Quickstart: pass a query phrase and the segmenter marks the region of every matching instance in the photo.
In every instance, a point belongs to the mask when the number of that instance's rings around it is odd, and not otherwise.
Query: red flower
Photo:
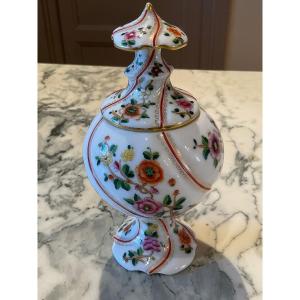
[[[177,105],[186,110],[191,110],[193,106],[191,102],[187,100],[183,99],[178,99],[180,100],[176,100]]]
[[[150,198],[144,198],[144,199],[136,201],[134,204],[135,208],[141,212],[145,214],[151,215],[156,213],[160,211],[162,208],[162,204]]]
[[[125,37],[127,40],[131,40],[136,38],[136,33],[133,29],[133,31],[125,33]]]
[[[173,36],[180,37],[181,35],[181,33],[177,28],[173,27],[168,27],[167,30],[172,33],[175,35]]]
[[[142,110],[140,106],[139,105],[127,104],[123,109],[123,114],[127,116],[128,118],[135,119],[139,119],[141,114],[142,114]]]
[[[171,186],[175,186],[176,182],[177,181],[173,178],[172,178],[168,180],[168,184]]]
[[[139,178],[142,183],[156,184],[162,181],[163,179],[163,171],[159,164],[157,162],[148,160],[144,160],[138,165],[137,169],[137,173]]]
[[[156,238],[148,236],[144,239],[143,245],[143,249],[146,250],[150,250],[158,252],[160,252],[160,245],[159,241]]]
[[[178,232],[178,234],[181,244],[187,246],[188,244],[189,246],[191,242],[191,238],[184,228],[181,228]]]
[[[110,140],[110,136],[105,136],[104,140],[105,138],[105,142],[106,141]]]

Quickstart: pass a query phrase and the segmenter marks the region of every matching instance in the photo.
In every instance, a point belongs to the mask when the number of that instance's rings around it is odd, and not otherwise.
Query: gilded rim
[[[129,131],[142,132],[160,132],[173,130],[178,129],[182,127],[184,127],[190,124],[195,121],[199,118],[201,114],[201,110],[199,108],[199,113],[193,118],[188,120],[188,121],[177,123],[173,125],[167,125],[162,127],[142,128],[138,128],[130,127],[118,124],[115,123],[108,119],[103,115],[103,119],[105,120],[111,125],[118,128]]]
[[[186,43],[179,46],[173,47],[165,45],[160,45],[156,46],[144,45],[139,47],[125,48],[117,46],[114,42],[114,47],[121,50],[132,52],[135,52],[133,51],[149,48],[163,49],[172,50],[178,50],[183,48],[187,46],[188,45],[187,41]]]

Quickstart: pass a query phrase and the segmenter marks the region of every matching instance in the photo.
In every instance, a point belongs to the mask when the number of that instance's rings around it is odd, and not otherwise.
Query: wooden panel
[[[134,19],[141,13],[144,3],[138,0],[124,1],[119,1],[116,9],[116,2],[110,1],[86,0],[39,0],[43,2],[52,2],[52,6],[56,6],[57,16],[52,20],[57,23],[60,29],[64,62],[74,64],[107,65],[128,65],[134,54],[113,48],[111,37],[113,29]],[[220,1],[216,0],[191,0],[187,1],[177,0],[166,0],[162,1],[154,0],[152,2],[157,11],[164,19],[181,27],[187,34],[189,38],[189,46],[178,51],[163,51],[168,62],[176,67],[189,68],[222,69],[224,65],[225,40],[228,17],[229,0]],[[55,12],[52,8],[50,20]]]
[[[39,0],[38,3],[38,62],[65,63],[64,52],[64,43],[62,39],[61,28],[59,17],[57,2],[56,0]]]

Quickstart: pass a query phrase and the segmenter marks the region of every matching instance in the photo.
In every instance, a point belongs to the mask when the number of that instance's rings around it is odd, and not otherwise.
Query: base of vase
[[[115,235],[112,250],[114,257],[121,266],[130,271],[141,271],[150,274],[158,273],[170,275],[181,271],[190,265],[194,258],[197,244],[192,231],[189,226],[178,220],[169,218],[159,219],[143,220],[131,217],[127,219],[120,227]]]

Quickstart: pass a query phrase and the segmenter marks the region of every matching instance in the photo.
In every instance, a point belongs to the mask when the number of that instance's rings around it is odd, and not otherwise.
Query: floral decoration
[[[154,62],[154,64],[151,69],[151,70],[148,74],[154,77],[160,76],[158,75],[161,73],[163,73],[162,67],[164,66],[162,64],[158,62]]]
[[[147,223],[147,228],[144,232],[145,237],[143,241],[142,246],[135,250],[130,250],[124,253],[123,256],[123,260],[126,262],[132,261],[131,262],[134,266],[139,262],[145,263],[150,260],[155,260],[155,257],[153,256],[154,252],[160,252],[162,244],[161,243],[158,239],[159,237],[158,232],[158,228],[157,224],[149,223]]]
[[[136,220],[131,220],[128,222],[124,222],[121,227],[120,227],[118,231],[120,232],[123,231],[125,235],[125,236],[131,231],[132,227],[136,224]]]
[[[106,137],[103,142],[98,144],[100,151],[99,155],[95,157],[98,165],[103,164],[107,171],[103,174],[105,183],[111,181],[116,190],[122,189],[126,191],[133,191],[132,196],[124,198],[124,201],[131,205],[138,211],[148,216],[162,217],[166,214],[173,218],[177,210],[181,210],[186,199],[183,195],[182,197],[180,191],[176,186],[176,182],[175,178],[170,178],[166,181],[170,187],[175,189],[166,195],[160,195],[160,193],[158,185],[164,181],[165,176],[162,168],[158,160],[160,156],[159,151],[154,151],[148,146],[142,154],[144,158],[134,167],[130,166],[129,162],[135,160],[135,149],[129,144],[126,149],[121,152],[119,160],[115,159],[118,146],[115,144],[109,144],[110,137]]]
[[[178,29],[178,28],[173,25],[170,24],[166,22],[163,23],[167,26],[166,31],[167,32],[164,32],[165,37],[166,36],[170,36],[172,38],[172,42],[175,44],[183,44],[184,42],[182,36],[184,33]]]
[[[124,46],[128,46],[130,47],[135,45],[136,44],[136,40],[137,38],[141,38],[142,36],[147,34],[151,31],[152,27],[151,25],[147,25],[144,27],[140,27],[135,30],[124,32],[121,34],[123,37],[123,41],[122,39],[121,44]]]
[[[123,39],[121,43],[124,46],[132,46],[136,44],[136,41],[135,40],[137,36],[137,32],[135,30],[131,30],[133,31],[127,32],[122,33],[123,37]]]
[[[149,116],[147,112],[150,107],[155,105],[155,103],[148,99],[153,89],[152,80],[147,83],[144,89],[140,88],[137,89],[141,92],[141,95],[142,101],[138,103],[134,98],[131,98],[129,103],[125,104],[122,104],[120,109],[118,110],[113,110],[108,113],[112,115],[112,116],[111,120],[115,122],[122,123],[127,123],[131,120],[137,120],[137,121],[142,119],[149,118]]]
[[[184,118],[187,116],[188,118],[192,118],[194,114],[193,107],[194,100],[188,100],[181,94],[177,92],[173,94],[172,93],[171,97],[173,100],[168,102],[171,104],[175,104],[177,107],[171,112],[178,115],[183,118]]]
[[[209,154],[212,158],[215,169],[218,165],[221,158],[221,155],[223,151],[223,147],[221,139],[219,134],[217,130],[213,129],[215,130],[213,130],[209,132],[207,137],[203,135],[201,137],[201,144],[199,144],[195,138],[193,140],[194,144],[193,148],[195,149],[197,148],[201,148],[204,159],[207,160]]]
[[[178,235],[179,240],[181,244],[181,250],[185,251],[185,253],[191,253],[192,249],[193,249],[191,245],[192,241],[192,240],[189,234],[185,228],[177,223],[176,223],[174,227],[173,232]]]

